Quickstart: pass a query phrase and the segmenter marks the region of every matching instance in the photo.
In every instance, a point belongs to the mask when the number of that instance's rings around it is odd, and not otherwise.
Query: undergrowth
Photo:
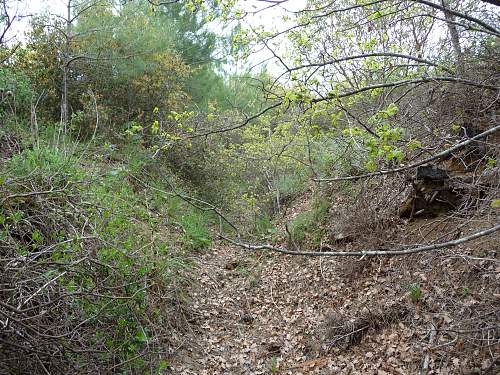
[[[139,145],[127,145],[127,162],[119,164],[90,156],[87,145],[71,144],[57,145],[49,138],[30,146],[8,160],[4,160],[0,182],[0,311],[4,324],[0,337],[1,371],[17,368],[19,373],[67,373],[73,371],[80,373],[155,373],[168,367],[168,357],[176,332],[184,330],[188,314],[185,291],[191,280],[188,273],[190,269],[189,252],[210,247],[209,217],[172,194],[168,195],[148,184],[162,185],[163,180],[155,176],[166,176],[170,172],[148,157]],[[147,185],[139,185],[133,177],[142,173],[153,176]]]
[[[325,200],[318,198],[313,202],[312,210],[300,212],[295,218],[290,225],[289,228],[290,235],[293,242],[298,245],[307,242],[316,248],[320,247],[321,242],[324,232],[323,226],[328,216],[329,203]]]

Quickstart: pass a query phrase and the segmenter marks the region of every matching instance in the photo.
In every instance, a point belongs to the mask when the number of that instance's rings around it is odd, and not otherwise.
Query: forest
[[[93,374],[378,374],[499,374],[500,359],[500,0],[60,0],[54,1],[0,0],[0,375]]]

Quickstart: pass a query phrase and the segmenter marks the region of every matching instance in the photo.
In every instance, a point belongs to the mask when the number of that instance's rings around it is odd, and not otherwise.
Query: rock
[[[341,232],[335,235],[334,235],[332,239],[337,243],[346,243],[353,242],[354,238],[352,237],[354,236]]]
[[[418,166],[417,169],[415,178],[416,180],[439,181],[445,180],[450,178],[448,173],[446,170],[431,166]]]

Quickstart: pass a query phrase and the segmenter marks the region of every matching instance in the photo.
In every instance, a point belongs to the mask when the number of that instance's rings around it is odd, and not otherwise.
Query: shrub
[[[33,94],[33,91],[28,77],[24,74],[9,67],[0,67],[0,88],[3,92],[0,104],[0,115],[7,113],[16,114],[26,114],[30,113],[30,105]],[[8,91],[12,94],[7,94]]]
[[[111,173],[105,169],[93,175],[78,164],[80,158],[59,148],[43,146],[30,150],[26,150],[9,161],[0,189],[0,297],[4,303],[0,308],[1,315],[9,317],[11,322],[2,332],[3,343],[0,349],[0,369],[15,368],[20,372],[81,373],[100,373],[113,371],[123,373],[142,373],[152,365],[160,368],[165,363],[161,354],[169,344],[169,334],[180,327],[173,313],[166,313],[165,304],[175,304],[178,314],[184,314],[181,293],[188,281],[185,272],[189,267],[186,257],[176,250],[166,237],[169,228],[164,228],[162,236],[155,235],[160,224],[159,218],[145,202],[160,200],[155,190],[141,189],[131,184],[126,169]],[[203,219],[189,216],[184,223],[194,248],[207,244],[202,227]]]
[[[298,245],[307,241],[316,247],[320,247],[321,240],[323,233],[322,225],[328,216],[329,205],[326,201],[318,199],[314,202],[313,207],[310,211],[300,212],[290,225],[289,229],[292,240]]]
[[[45,188],[61,188],[71,182],[82,180],[85,174],[82,169],[78,167],[76,158],[65,151],[55,147],[45,146],[41,146],[33,149],[26,149],[20,154],[13,157],[8,164],[8,168],[13,175],[21,177],[28,177],[33,181],[35,181]]]

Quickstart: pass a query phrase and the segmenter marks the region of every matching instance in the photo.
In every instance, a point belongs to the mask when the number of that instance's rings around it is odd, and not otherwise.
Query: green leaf
[[[144,342],[145,344],[148,340],[148,338],[143,330],[142,330],[138,332],[135,337],[136,341],[143,344]]]
[[[496,165],[497,164],[495,159],[491,158],[488,158],[487,165],[488,168],[494,168]]]
[[[165,360],[161,360],[158,367],[158,374],[160,374],[162,370],[166,370],[170,368],[170,364],[166,361]]]
[[[410,151],[414,151],[421,148],[422,146],[421,142],[416,140],[413,140],[409,142],[407,146]]]

